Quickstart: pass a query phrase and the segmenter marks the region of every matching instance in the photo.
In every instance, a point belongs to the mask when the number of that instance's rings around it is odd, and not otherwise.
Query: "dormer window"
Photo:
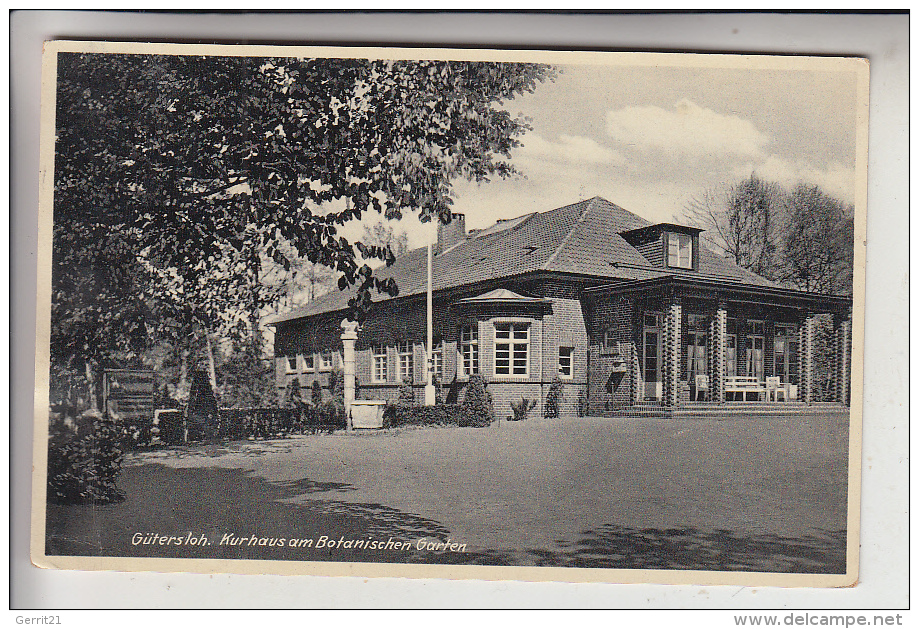
[[[619,233],[621,236],[645,258],[650,266],[661,268],[680,269],[694,271],[698,269],[699,261],[699,234],[702,230],[692,227],[668,223],[659,223]]]
[[[671,232],[667,234],[668,238],[668,266],[676,268],[689,269],[693,269],[693,236],[690,234]]]

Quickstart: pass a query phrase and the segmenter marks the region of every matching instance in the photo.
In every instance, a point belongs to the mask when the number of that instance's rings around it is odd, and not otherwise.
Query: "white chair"
[[[798,397],[798,385],[788,384],[787,387],[787,396],[789,401],[797,401]]]
[[[778,401],[779,394],[781,393],[784,401],[785,397],[785,393],[784,388],[781,388],[780,377],[766,377],[766,397],[767,401]]]
[[[695,376],[695,399],[698,400],[700,399],[700,393],[704,391],[706,396],[709,388],[709,383],[708,376],[704,374],[700,374]],[[704,396],[702,399],[705,400]]]

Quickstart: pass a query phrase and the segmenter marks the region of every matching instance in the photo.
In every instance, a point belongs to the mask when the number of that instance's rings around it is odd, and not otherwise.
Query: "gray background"
[[[187,15],[72,12],[16,12],[11,17],[11,315],[11,606],[15,608],[149,607],[468,607],[787,608],[792,609],[903,608],[908,601],[908,458],[907,355],[902,332],[907,326],[908,250],[908,16],[832,15],[620,15],[410,14]],[[804,54],[842,54],[869,57],[871,65],[871,102],[862,515],[860,584],[853,588],[830,590],[722,587],[654,586],[422,580],[49,571],[32,567],[28,558],[28,544],[34,356],[40,61],[42,40],[68,38],[149,41],[327,44],[415,44],[454,46],[680,51],[778,52]]]

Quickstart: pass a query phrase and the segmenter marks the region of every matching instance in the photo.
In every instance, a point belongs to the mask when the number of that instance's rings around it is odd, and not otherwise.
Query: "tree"
[[[771,280],[776,278],[777,251],[784,215],[784,198],[781,188],[776,184],[763,180],[753,172],[749,178],[725,188],[707,190],[691,200],[686,212],[690,221],[705,229],[702,237],[715,249],[728,257],[738,265]]]
[[[783,281],[804,291],[839,294],[851,294],[854,245],[854,207],[830,196],[815,185],[801,183],[796,186],[788,197],[789,218],[783,239]]]
[[[375,246],[386,249],[389,249],[394,257],[399,257],[408,250],[408,237],[405,230],[401,230],[397,233],[392,225],[388,226],[381,221],[369,226],[364,226],[363,235],[361,242],[366,245]]]
[[[96,364],[110,354],[136,353],[162,339],[178,345],[199,332],[249,340],[259,355],[258,318],[278,295],[276,285],[263,281],[268,261],[289,272],[297,259],[335,271],[339,288],[358,287],[351,304],[354,318],[363,319],[374,290],[397,295],[395,282],[376,278],[366,259],[393,260],[389,248],[350,242],[338,234],[338,227],[370,210],[396,220],[405,212],[417,212],[424,222],[450,215],[452,181],[459,177],[479,182],[517,173],[507,160],[529,125],[502,109],[502,104],[554,75],[549,66],[515,63],[341,59],[307,59],[62,53],[58,56],[52,342],[55,360]]]

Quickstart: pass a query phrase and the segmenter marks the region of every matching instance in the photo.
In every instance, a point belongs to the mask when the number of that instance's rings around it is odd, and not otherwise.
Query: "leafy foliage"
[[[242,344],[235,344],[231,351],[216,369],[217,382],[219,383],[220,407],[233,408],[245,408],[260,407],[277,404],[278,396],[274,380],[274,373],[271,363],[260,356],[257,348],[251,342]]]
[[[419,426],[444,426],[448,425],[465,426],[474,425],[466,419],[464,406],[454,404],[438,404],[431,406],[410,405],[399,403],[387,405],[383,415],[383,428],[391,428],[410,425]]]
[[[559,406],[563,396],[563,384],[557,375],[553,380],[547,393],[544,409],[544,417],[549,418],[555,418],[559,417]]]
[[[216,434],[219,421],[218,404],[205,372],[201,370],[196,370],[193,375],[193,379],[188,408],[186,414],[188,437],[189,441],[213,438]]]
[[[404,405],[412,405],[416,403],[414,389],[411,384],[403,383],[399,388],[398,403]]]
[[[784,266],[782,279],[801,290],[824,293],[852,293],[852,282],[854,223],[854,208],[826,194],[816,186],[799,183],[789,195],[789,218],[783,241]]]
[[[527,417],[529,413],[536,405],[536,400],[530,400],[527,398],[523,397],[519,403],[510,402],[514,421],[524,421]]]
[[[476,182],[515,174],[507,159],[529,126],[500,107],[504,101],[533,90],[553,72],[542,65],[473,62],[177,56],[61,53],[58,58],[52,347],[56,361],[98,360],[111,353],[138,353],[154,341],[187,337],[196,327],[238,337],[255,337],[261,312],[276,301],[286,283],[261,281],[266,271],[293,272],[298,261],[335,270],[340,288],[357,287],[351,302],[355,318],[362,320],[375,290],[395,295],[399,288],[390,280],[379,280],[357,257],[392,260],[392,250],[375,244],[352,243],[338,234],[338,227],[370,210],[392,219],[413,211],[427,221],[450,214],[452,181],[459,176]]]
[[[51,501],[62,503],[108,503],[122,500],[124,495],[115,483],[121,471],[123,455],[119,446],[120,432],[114,421],[95,412],[87,412],[78,417],[76,430],[71,430],[61,421],[54,421],[50,424],[48,464],[48,496]]]
[[[854,245],[854,208],[827,194],[816,185],[799,183],[789,193],[777,184],[763,180],[753,173],[750,177],[726,189],[706,191],[691,202],[687,210],[689,220],[706,229],[703,234],[712,246],[740,266],[762,276],[805,291],[834,294],[851,294]]]
[[[462,403],[463,413],[461,425],[479,427],[489,425],[495,421],[495,415],[491,395],[486,390],[485,380],[479,375],[471,375],[467,384],[465,395]]]

